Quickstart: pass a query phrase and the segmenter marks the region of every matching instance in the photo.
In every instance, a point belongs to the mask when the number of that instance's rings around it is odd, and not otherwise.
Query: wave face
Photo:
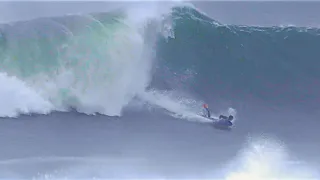
[[[315,28],[287,27],[255,27],[228,25],[224,25],[208,18],[193,9],[184,7],[174,9],[173,14],[175,19],[174,24],[174,38],[171,38],[167,41],[159,41],[158,53],[166,67],[170,67],[172,72],[179,73],[185,79],[193,71],[193,78],[189,81],[188,88],[193,91],[207,98],[222,98],[230,100],[235,99],[242,100],[256,99],[263,103],[278,104],[286,104],[293,103],[305,106],[316,106],[319,98],[318,93],[320,85],[318,80],[320,76],[319,69],[320,62],[318,60],[320,53],[317,48],[320,44],[320,30]],[[175,88],[176,83],[170,83],[171,79],[167,79],[163,84],[170,88]],[[167,70],[164,68],[159,68],[162,74]]]

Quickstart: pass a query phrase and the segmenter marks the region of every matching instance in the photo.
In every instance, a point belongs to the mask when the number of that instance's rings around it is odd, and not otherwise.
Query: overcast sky
[[[197,7],[216,20],[222,23],[231,24],[259,25],[263,26],[282,25],[313,26],[319,27],[320,23],[320,0],[313,2],[299,1],[301,2],[261,2],[261,0],[250,0],[256,2],[240,2],[227,0],[223,2],[204,1],[206,2],[193,1],[192,3]],[[124,4],[118,1],[113,3],[107,2],[61,2],[14,2],[0,2],[0,22],[6,22],[29,19],[48,16],[60,16],[66,14],[80,13],[99,12],[107,11],[113,8],[118,7]],[[142,4],[141,1],[138,3],[131,3],[136,4]]]

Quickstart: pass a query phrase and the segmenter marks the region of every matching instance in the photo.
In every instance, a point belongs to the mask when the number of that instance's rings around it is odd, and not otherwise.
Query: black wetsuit
[[[219,119],[228,120],[228,117],[223,115],[221,115],[220,114]]]
[[[234,117],[230,115],[229,117],[222,115],[220,115],[219,118],[219,120],[227,120],[231,121],[233,118]],[[211,116],[210,112],[208,108],[205,108],[207,112],[207,117],[210,118],[211,118]]]
[[[210,112],[208,108],[204,108],[206,109],[208,118],[210,118],[211,117]]]
[[[219,118],[221,120],[227,120],[232,121],[234,117],[231,115],[229,117],[222,115],[220,115]]]

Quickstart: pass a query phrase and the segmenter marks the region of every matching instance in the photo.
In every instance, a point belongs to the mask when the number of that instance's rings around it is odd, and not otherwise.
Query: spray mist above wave
[[[0,71],[16,79],[22,87],[18,89],[31,99],[43,99],[38,101],[33,101],[32,106],[24,103],[24,99],[14,100],[10,106],[10,113],[3,112],[1,116],[16,116],[11,111],[21,111],[25,113],[36,112],[47,113],[48,109],[40,111],[31,107],[39,107],[45,102],[49,104],[45,107],[51,107],[51,110],[67,110],[70,106],[81,112],[91,114],[96,112],[108,115],[120,115],[122,110],[136,94],[145,90],[149,83],[154,54],[154,45],[157,36],[170,34],[170,22],[164,22],[162,18],[168,10],[161,12],[153,4],[147,7],[140,7],[136,9],[127,9],[113,13],[105,13],[38,19],[26,22],[20,22],[13,25],[7,25],[1,30],[2,38],[0,61],[1,65]],[[11,91],[11,96],[15,96],[16,91]],[[13,86],[12,82],[7,84],[8,88]]]

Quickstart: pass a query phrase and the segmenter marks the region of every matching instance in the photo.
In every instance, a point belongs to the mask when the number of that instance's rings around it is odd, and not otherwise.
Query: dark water
[[[182,8],[175,11],[178,16],[184,18],[176,21],[175,31],[176,37],[166,42],[161,41],[159,47],[159,55],[165,62],[168,66],[173,68],[178,71],[190,68],[197,73],[195,82],[190,85],[192,90],[196,91],[202,94],[207,94],[228,99],[245,99],[253,97],[266,102],[273,106],[282,103],[299,106],[299,108],[308,107],[316,110],[319,99],[319,70],[318,72],[319,63],[317,59],[320,55],[316,48],[320,42],[320,30],[316,28],[278,27],[271,27],[265,28],[261,27],[239,26],[232,25],[228,26],[212,24],[211,20],[201,22],[191,19],[191,15],[185,15],[183,12],[188,10]],[[203,19],[199,13],[191,12],[200,19]]]
[[[164,19],[158,19],[167,7],[156,12],[155,6],[140,4],[140,9],[133,11],[129,8],[119,11],[36,19],[1,25],[0,48],[1,117],[0,126],[0,178],[5,179],[138,179],[146,178],[159,179],[239,179],[319,179],[319,155],[320,145],[317,139],[319,122],[318,117],[319,85],[320,29],[308,27],[263,27],[236,25],[225,25],[219,20],[213,19],[188,6],[179,5],[166,11]],[[233,113],[236,118],[234,128],[230,131],[218,130],[199,116],[203,103],[208,103],[213,115]]]

